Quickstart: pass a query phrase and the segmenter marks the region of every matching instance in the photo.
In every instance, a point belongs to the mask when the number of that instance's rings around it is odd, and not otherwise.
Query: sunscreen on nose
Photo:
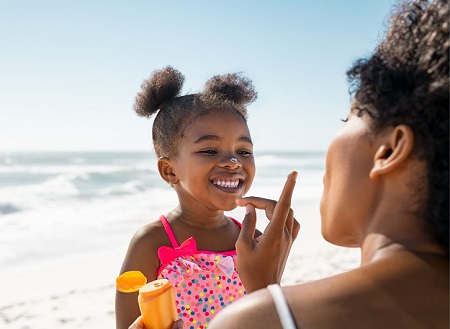
[[[116,286],[119,291],[127,293],[132,292],[139,291],[138,300],[139,307],[141,312],[146,329],[171,329],[178,316],[175,304],[175,298],[172,284],[166,279],[159,279],[146,283],[146,278],[140,271],[130,271],[124,273],[116,279]]]

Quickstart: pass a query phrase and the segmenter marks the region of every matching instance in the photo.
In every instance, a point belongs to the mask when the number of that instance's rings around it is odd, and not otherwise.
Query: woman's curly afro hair
[[[177,155],[177,147],[184,130],[188,125],[198,118],[214,111],[231,111],[242,117],[245,122],[247,118],[247,105],[256,100],[257,94],[250,80],[237,73],[215,76],[206,82],[204,89],[201,93],[180,96],[185,77],[177,70],[172,67],[168,66],[162,69],[154,71],[147,80],[142,83],[141,88],[135,99],[134,109],[139,116],[149,117],[158,112],[153,123],[152,135],[154,148],[157,156],[165,156],[169,157]]]
[[[449,2],[440,0],[432,1],[416,0],[400,4],[392,17],[386,36],[370,58],[357,61],[347,73],[358,106],[366,109],[371,115],[373,128],[375,132],[389,126],[405,124],[414,130],[414,155],[423,160],[427,165],[424,213],[426,220],[426,227],[431,236],[448,251],[449,247],[449,86]]]

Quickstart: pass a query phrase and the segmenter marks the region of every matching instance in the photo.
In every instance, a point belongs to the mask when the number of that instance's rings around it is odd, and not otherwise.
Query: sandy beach
[[[82,329],[115,328],[114,313],[115,278],[118,272],[129,240],[114,250],[97,252],[93,250],[87,254],[56,261],[38,262],[27,267],[12,270],[4,269],[0,275],[2,286],[2,293],[0,297],[0,327],[12,329],[84,328]],[[348,270],[357,266],[359,261],[359,250],[335,247],[325,242],[320,235],[320,223],[318,203],[312,203],[295,213],[302,226],[301,233],[292,248],[281,285],[300,283],[321,278]],[[268,223],[261,218],[258,222],[258,228],[262,228]],[[240,210],[236,210],[235,216],[239,218]]]

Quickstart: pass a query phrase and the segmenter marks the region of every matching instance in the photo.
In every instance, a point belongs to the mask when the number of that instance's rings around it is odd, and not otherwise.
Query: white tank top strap
[[[281,288],[278,284],[274,284],[267,286],[267,288],[271,294],[275,304],[281,324],[283,329],[297,329],[286,299],[283,292]]]

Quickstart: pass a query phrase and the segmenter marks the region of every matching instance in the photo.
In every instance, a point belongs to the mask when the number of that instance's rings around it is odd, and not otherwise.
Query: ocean
[[[126,246],[134,233],[139,227],[177,206],[176,194],[160,177],[157,170],[155,155],[150,151],[145,152],[0,152],[0,267],[9,269],[88,253]],[[299,171],[298,181],[294,195],[294,203],[301,206],[310,203],[317,203],[322,193],[322,178],[324,170],[325,152],[260,152],[255,154],[257,171],[253,185],[248,194],[274,199],[278,197],[288,173],[293,170]],[[243,209],[239,208],[229,214],[242,220]]]

